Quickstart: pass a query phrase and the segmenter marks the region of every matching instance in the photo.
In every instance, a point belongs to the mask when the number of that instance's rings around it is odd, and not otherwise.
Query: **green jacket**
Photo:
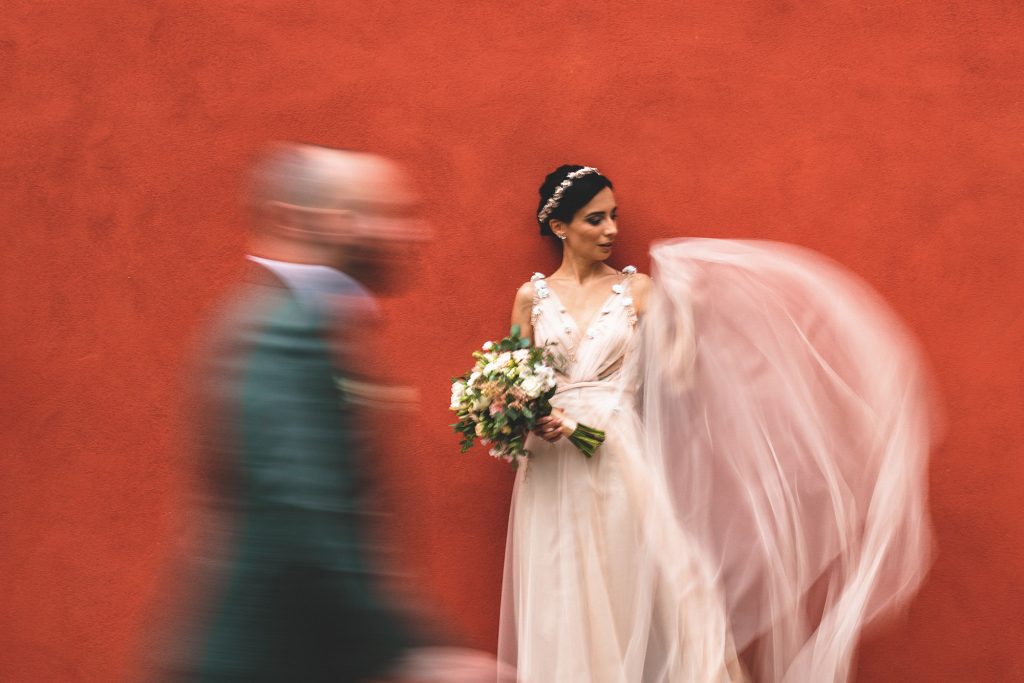
[[[375,590],[372,573],[367,565],[366,483],[361,471],[368,447],[354,404],[340,393],[337,380],[346,373],[331,360],[338,355],[328,342],[327,326],[267,269],[253,265],[253,274],[225,313],[200,374],[204,411],[203,450],[207,487],[206,505],[227,529],[227,545],[216,548],[220,559],[210,581],[211,595],[189,635],[191,649],[180,678],[207,681],[329,681],[333,683],[362,680],[392,663],[412,641],[404,623]]]

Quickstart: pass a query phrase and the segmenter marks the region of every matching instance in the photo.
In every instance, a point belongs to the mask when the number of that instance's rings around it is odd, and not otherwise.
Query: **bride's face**
[[[557,234],[567,236],[563,243],[565,248],[582,257],[597,261],[603,261],[611,255],[613,246],[618,234],[617,223],[617,208],[614,195],[610,188],[604,188],[593,197],[590,202],[577,211],[570,222],[552,221],[552,228]]]

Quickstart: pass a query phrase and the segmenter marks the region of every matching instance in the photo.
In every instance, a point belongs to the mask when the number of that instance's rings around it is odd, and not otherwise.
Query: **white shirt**
[[[334,317],[341,313],[359,313],[373,317],[377,317],[378,309],[373,297],[366,288],[353,278],[338,270],[325,265],[307,264],[280,261],[248,255],[248,259],[268,269],[281,279],[296,298],[300,305],[327,317]]]

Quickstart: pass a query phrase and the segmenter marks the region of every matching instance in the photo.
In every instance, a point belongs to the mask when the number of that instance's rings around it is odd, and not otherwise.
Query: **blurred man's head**
[[[396,163],[376,155],[299,143],[284,142],[272,144],[260,157],[251,172],[248,197],[255,219],[254,251],[260,256],[278,260],[326,265],[342,269],[373,289],[387,290],[407,271],[419,244],[426,239],[425,226],[418,218],[419,202],[406,175]]]

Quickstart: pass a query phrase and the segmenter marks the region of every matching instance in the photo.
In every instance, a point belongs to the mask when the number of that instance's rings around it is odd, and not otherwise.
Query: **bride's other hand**
[[[374,683],[514,683],[516,679],[512,668],[505,664],[497,662],[492,654],[467,648],[448,646],[419,647],[408,651],[402,658],[388,679],[374,680]]]
[[[533,431],[535,435],[551,443],[558,441],[562,436],[561,428],[562,426],[561,419],[553,413],[552,414],[539,419],[536,424]]]
[[[569,436],[575,428],[575,422],[568,418],[560,408],[553,408],[552,413],[538,420],[533,431],[534,434],[548,442],[552,443],[556,442],[564,436]]]

